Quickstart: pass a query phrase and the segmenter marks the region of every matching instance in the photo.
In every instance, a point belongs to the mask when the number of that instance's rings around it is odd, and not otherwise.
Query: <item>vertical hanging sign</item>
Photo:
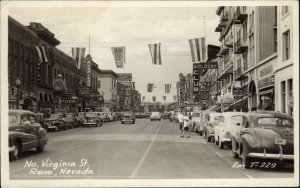
[[[89,59],[87,62],[87,86],[90,87],[91,85],[91,62]]]
[[[199,70],[196,64],[193,64],[193,98],[194,102],[199,102]]]

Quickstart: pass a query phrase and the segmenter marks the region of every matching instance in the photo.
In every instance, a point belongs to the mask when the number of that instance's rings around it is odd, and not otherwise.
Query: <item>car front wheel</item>
[[[18,159],[20,154],[20,148],[19,144],[14,144],[11,146],[15,148],[15,150],[14,151],[10,153],[10,159],[13,160],[13,161]]]
[[[41,145],[36,148],[38,152],[44,152],[44,147],[46,146],[43,145]]]

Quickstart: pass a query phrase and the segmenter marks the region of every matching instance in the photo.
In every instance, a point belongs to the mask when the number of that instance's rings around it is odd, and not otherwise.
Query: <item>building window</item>
[[[287,81],[288,87],[288,97],[289,101],[288,106],[288,114],[292,116],[293,116],[293,81],[294,80],[290,79]]]
[[[281,92],[282,90],[281,94],[282,92],[281,101],[281,112],[286,113],[286,85],[285,81],[282,81],[281,84]]]
[[[283,6],[282,9],[282,16],[283,16],[289,13],[289,7],[287,6]]]
[[[283,59],[284,61],[289,59],[290,57],[290,32],[289,30],[284,33],[283,34]]]

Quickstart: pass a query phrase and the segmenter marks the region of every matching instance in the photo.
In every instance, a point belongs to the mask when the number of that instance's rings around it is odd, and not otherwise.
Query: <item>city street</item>
[[[240,165],[242,159],[233,159],[229,147],[221,150],[213,143],[208,143],[201,137],[195,133],[191,133],[191,138],[179,138],[178,123],[171,123],[167,120],[157,121],[151,121],[148,119],[137,119],[135,124],[122,124],[118,121],[103,124],[103,127],[77,128],[59,132],[52,132],[48,133],[49,141],[43,153],[38,153],[34,150],[25,152],[18,161],[12,161],[9,163],[10,171],[10,178],[14,180],[19,179],[45,179],[62,178],[66,179],[70,178],[109,179],[113,178],[124,179],[154,178],[157,179],[163,178],[165,179],[174,178],[190,179],[221,178],[291,178],[294,174],[292,168],[274,169],[243,169]]]

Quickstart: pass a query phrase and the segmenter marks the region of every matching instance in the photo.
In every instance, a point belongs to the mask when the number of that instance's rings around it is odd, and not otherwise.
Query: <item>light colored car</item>
[[[194,113],[193,111],[192,120],[191,118],[192,127],[192,131],[196,132],[200,134],[200,136],[202,135],[203,127],[201,124],[201,118],[202,112],[200,111],[195,111]]]
[[[238,130],[242,124],[244,115],[246,113],[240,112],[223,112],[219,122],[216,127],[215,125],[214,136],[215,144],[219,146],[220,149],[223,149],[224,145],[226,145],[231,146],[231,142],[232,134]]]
[[[162,117],[160,113],[158,112],[152,112],[150,118],[151,121],[156,120],[157,120],[161,121]]]
[[[214,138],[214,128],[218,123],[218,122],[220,119],[221,113],[216,112],[212,111],[205,111],[203,115],[203,138],[207,139],[208,143],[209,142]]]
[[[98,116],[97,112],[87,112],[86,111],[85,116],[82,122],[82,126],[85,127],[96,126],[94,127],[102,126],[102,122]]]

